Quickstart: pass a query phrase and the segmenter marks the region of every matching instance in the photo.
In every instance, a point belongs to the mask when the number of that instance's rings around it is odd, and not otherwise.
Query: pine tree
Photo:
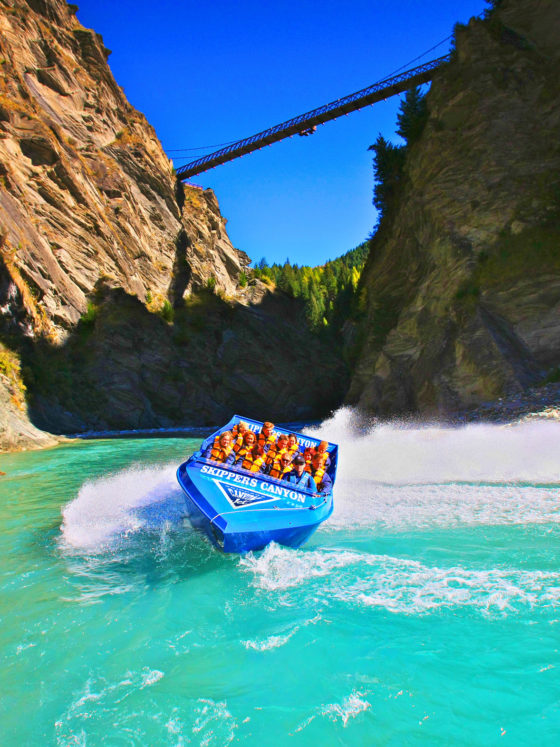
[[[420,87],[415,87],[408,90],[401,101],[399,111],[397,115],[397,133],[406,141],[407,147],[418,140],[424,128],[428,114],[426,100],[426,96],[421,93]]]
[[[375,184],[374,189],[373,204],[379,212],[381,217],[386,214],[391,204],[393,196],[402,178],[405,155],[405,148],[401,146],[396,146],[384,139],[380,134],[377,140],[369,149],[374,151],[373,167]]]

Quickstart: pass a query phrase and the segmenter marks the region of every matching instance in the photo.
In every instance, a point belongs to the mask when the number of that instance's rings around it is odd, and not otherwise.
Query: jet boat
[[[327,494],[305,490],[285,481],[260,473],[250,472],[236,466],[219,463],[203,457],[205,451],[223,431],[231,431],[241,420],[256,434],[260,433],[263,423],[236,415],[228,423],[203,441],[199,450],[178,468],[177,479],[185,495],[189,517],[193,526],[204,531],[215,545],[225,552],[243,553],[262,549],[271,542],[295,548],[300,547],[333,511],[333,489]],[[276,435],[294,433],[298,439],[300,448],[317,447],[319,440],[281,427],[275,427]],[[327,471],[335,485],[338,448],[337,444],[329,443],[327,448],[331,463]]]

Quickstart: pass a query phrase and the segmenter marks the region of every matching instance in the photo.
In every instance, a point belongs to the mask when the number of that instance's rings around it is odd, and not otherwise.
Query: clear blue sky
[[[207,151],[180,153],[176,150],[218,144],[245,137],[381,80],[452,33],[454,22],[466,22],[486,7],[484,0],[357,0],[350,2],[339,0],[230,1],[155,0],[78,0],[80,22],[102,34],[106,45],[113,51],[108,63],[131,103],[145,114],[177,167]],[[316,134],[305,138],[296,136],[192,178],[194,182],[215,190],[233,243],[257,261],[262,257],[282,263],[286,257],[300,264],[320,264],[358,245],[367,237],[377,219],[372,204],[372,154],[366,150],[379,133],[396,141],[395,124],[399,101],[398,96],[319,127]],[[420,61],[426,61],[448,51],[448,41]]]

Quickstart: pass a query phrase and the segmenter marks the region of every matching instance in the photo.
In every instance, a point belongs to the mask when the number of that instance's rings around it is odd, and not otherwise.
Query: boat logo
[[[272,496],[266,495],[248,490],[241,486],[234,486],[230,484],[222,482],[216,482],[231,503],[236,507],[240,507],[259,502],[270,501]]]

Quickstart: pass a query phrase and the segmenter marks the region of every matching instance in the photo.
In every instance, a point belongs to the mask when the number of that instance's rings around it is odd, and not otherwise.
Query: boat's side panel
[[[223,550],[224,548],[224,539],[223,532],[215,525],[207,517],[199,508],[197,504],[191,497],[189,493],[182,485],[186,503],[188,516],[191,523],[194,528],[205,533],[216,546]]]

